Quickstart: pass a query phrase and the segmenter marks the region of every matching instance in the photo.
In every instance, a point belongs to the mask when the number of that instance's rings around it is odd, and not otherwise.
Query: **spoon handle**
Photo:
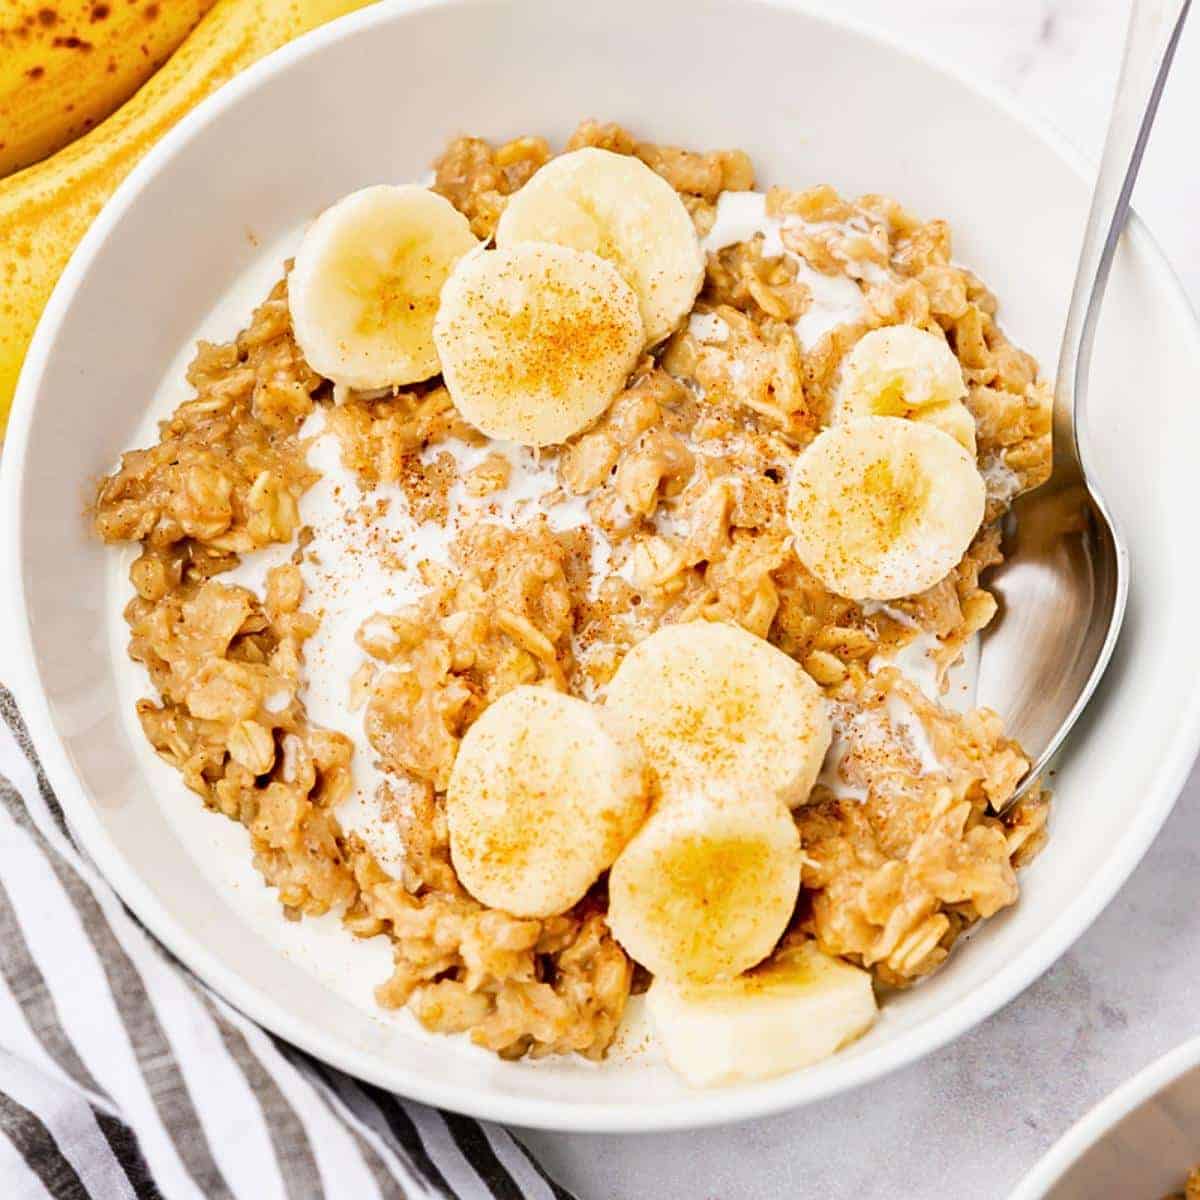
[[[1174,54],[1192,0],[1132,0],[1126,43],[1106,139],[1096,181],[1066,321],[1056,381],[1053,421],[1054,475],[1061,482],[1082,477],[1078,439],[1084,416],[1088,371],[1102,297],[1118,241],[1128,215],[1130,198]]]

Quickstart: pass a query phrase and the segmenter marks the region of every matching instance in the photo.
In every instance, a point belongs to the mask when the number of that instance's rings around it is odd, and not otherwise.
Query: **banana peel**
[[[10,0],[0,7],[0,178],[43,159],[88,131],[124,103],[163,64],[212,5],[214,0]]]
[[[217,0],[167,62],[125,104],[95,128],[50,157],[0,181],[0,435],[4,429],[21,364],[39,317],[73,250],[107,199],[146,151],[190,109],[249,64],[292,39],[332,19],[362,7],[372,0]]]

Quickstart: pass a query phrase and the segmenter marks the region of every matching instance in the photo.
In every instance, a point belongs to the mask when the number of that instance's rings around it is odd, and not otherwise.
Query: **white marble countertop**
[[[873,1086],[800,1111],[725,1129],[640,1138],[526,1134],[548,1168],[584,1200],[775,1200],[875,1200],[998,1200],[1076,1119],[1130,1074],[1200,1029],[1200,775],[1197,769],[1155,845],[1123,890],[1070,953],[1009,1007],[951,1046]],[[926,41],[932,51],[986,75],[1095,159],[1103,137],[1122,41],[1128,0],[828,0],[847,12]],[[1200,109],[1200,18],[1197,13],[1184,34],[1134,200],[1200,309],[1200,164],[1195,131]]]

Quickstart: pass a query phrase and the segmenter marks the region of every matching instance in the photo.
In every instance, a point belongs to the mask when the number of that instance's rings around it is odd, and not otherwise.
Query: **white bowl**
[[[648,1056],[598,1067],[572,1059],[509,1063],[373,1013],[368,996],[357,1005],[277,951],[209,879],[161,807],[197,803],[176,781],[157,793],[152,757],[117,704],[118,661],[104,630],[116,598],[107,583],[110,552],[91,539],[83,513],[87,487],[130,443],[162,374],[216,301],[259,254],[247,231],[268,244],[343,193],[373,181],[418,178],[448,136],[465,130],[500,138],[531,131],[562,139],[586,115],[624,121],[652,139],[749,149],[765,182],[831,182],[849,194],[882,190],[954,225],[957,254],[995,288],[1008,330],[1051,369],[1088,195],[1083,173],[1070,156],[984,88],[813,5],[713,0],[396,3],[386,1],[288,46],[220,91],[153,149],[99,217],[58,285],[27,358],[5,451],[3,565],[14,649],[4,657],[53,784],[82,842],[132,909],[185,962],[246,1014],[328,1062],[414,1098],[514,1124],[599,1131],[666,1129],[739,1119],[808,1102],[869,1081],[938,1047],[985,1018],[1031,982],[1081,934],[1130,873],[1170,810],[1200,739],[1200,642],[1193,630],[1200,565],[1194,546],[1195,449],[1200,443],[1200,341],[1193,316],[1161,255],[1136,221],[1116,260],[1094,362],[1091,407],[1095,468],[1131,542],[1135,581],[1124,634],[1108,678],[1062,763],[1050,848],[1024,877],[1021,903],[964,942],[936,978],[889,1002],[875,1031],[836,1058],[785,1078],[731,1090],[693,1093]]]
[[[1144,1068],[1101,1101],[1058,1140],[1016,1188],[1008,1200],[1088,1200],[1100,1196],[1154,1199],[1180,1189],[1189,1169],[1200,1163],[1200,1036],[1182,1044]]]

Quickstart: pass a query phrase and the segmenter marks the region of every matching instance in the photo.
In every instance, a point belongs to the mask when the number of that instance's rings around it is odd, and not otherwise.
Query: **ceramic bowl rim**
[[[1086,1153],[1101,1142],[1121,1121],[1200,1065],[1200,1036],[1190,1039],[1154,1060],[1101,1099],[1058,1139],[1019,1184],[1009,1200],[1042,1200],[1049,1192]]]

